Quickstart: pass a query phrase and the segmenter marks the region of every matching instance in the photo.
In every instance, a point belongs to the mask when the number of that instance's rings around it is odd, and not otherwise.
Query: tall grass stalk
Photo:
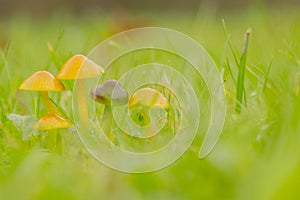
[[[244,87],[245,72],[246,66],[247,54],[249,38],[251,31],[251,29],[246,30],[244,46],[242,51],[240,60],[239,65],[238,76],[237,80],[236,99],[236,112],[239,113],[241,112],[241,105],[243,104],[242,99],[243,101],[243,95],[245,94]]]

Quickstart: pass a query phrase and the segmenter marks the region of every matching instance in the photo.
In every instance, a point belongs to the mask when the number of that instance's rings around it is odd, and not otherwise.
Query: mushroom
[[[22,90],[40,91],[42,99],[43,102],[50,113],[59,114],[58,110],[57,109],[53,103],[49,98],[48,93],[48,91],[61,91],[65,90],[65,89],[64,85],[49,72],[47,71],[37,71],[29,77],[20,85],[19,89]]]
[[[82,124],[82,130],[86,130],[88,125],[88,110],[86,102],[86,92],[84,84],[84,79],[97,77],[103,73],[104,73],[104,69],[86,57],[82,55],[78,54],[79,55],[75,55],[68,60],[62,67],[58,73],[57,77],[55,78],[62,80],[76,80],[76,84],[78,101],[78,109],[79,113],[80,121]],[[80,101],[80,106],[79,104]]]
[[[101,125],[105,134],[110,134],[111,130],[112,118],[113,118],[112,114],[111,105],[112,101],[117,105],[123,105],[127,104],[128,100],[128,94],[126,90],[122,88],[118,82],[119,81],[113,80],[106,80],[106,81],[99,85],[93,88],[90,93],[90,97],[94,100],[104,105],[104,113],[102,119]]]
[[[130,97],[129,102],[129,109],[131,110],[134,108],[141,108],[141,112],[139,116],[138,115],[139,121],[140,122],[141,121],[140,125],[144,126],[149,124],[151,120],[149,116],[149,110],[151,107],[154,108],[158,108],[165,109],[169,108],[169,103],[165,96],[158,91],[154,89],[150,88],[143,88],[138,90]]]
[[[57,129],[69,128],[72,127],[72,123],[59,115],[55,114],[48,114],[40,118],[40,119],[34,126],[33,128],[36,130],[44,130],[48,131],[48,148],[51,149],[58,149],[57,136]]]

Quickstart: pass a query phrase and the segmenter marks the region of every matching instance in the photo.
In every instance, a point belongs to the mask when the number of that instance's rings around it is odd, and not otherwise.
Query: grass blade
[[[58,110],[60,112],[61,116],[67,119],[70,119],[73,123],[73,119],[69,117],[62,107],[58,104],[52,99],[50,97],[50,100]]]
[[[234,85],[236,85],[236,80],[235,79],[232,71],[231,68],[228,58],[226,58],[226,65],[229,72],[230,77],[233,81]]]
[[[243,49],[241,55],[239,66],[237,83],[236,100],[236,112],[239,113],[241,112],[241,105],[243,104],[242,99],[243,101],[244,92],[245,94],[243,87],[244,89],[244,81],[246,65],[247,54],[249,37],[251,32],[251,31],[249,28],[246,32],[245,36],[245,40]]]
[[[222,21],[223,26],[223,30],[227,40],[227,43],[231,51],[235,61],[236,65],[239,66],[238,58],[236,54],[230,41],[230,37],[227,30],[224,18]]]
[[[266,89],[268,80],[269,80],[269,77],[272,65],[273,61],[273,59],[272,59],[269,64],[268,67],[265,78],[263,85],[262,93],[264,93]]]
[[[47,46],[51,56],[52,60],[54,63],[57,69],[59,70],[60,66],[61,68],[62,63],[58,56],[57,55],[51,43],[49,42],[48,41]],[[47,69],[48,71],[49,66]]]

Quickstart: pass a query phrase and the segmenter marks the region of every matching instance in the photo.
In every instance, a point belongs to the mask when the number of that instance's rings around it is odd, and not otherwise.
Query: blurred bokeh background
[[[223,10],[225,9],[230,10],[243,9],[252,6],[283,7],[292,7],[296,4],[300,4],[298,0],[189,0],[185,1],[179,0],[153,0],[149,1],[133,0],[88,0],[84,1],[78,0],[50,0],[52,1],[40,0],[0,0],[0,16],[4,17],[9,16],[24,12],[29,13],[33,16],[48,16],[60,11],[67,11],[72,13],[77,16],[92,12],[112,12],[116,10],[121,10],[131,12],[183,12],[181,13],[194,12],[204,6],[210,6],[217,10]]]

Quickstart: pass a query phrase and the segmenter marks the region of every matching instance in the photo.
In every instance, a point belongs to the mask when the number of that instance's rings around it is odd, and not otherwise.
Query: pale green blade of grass
[[[225,21],[226,20],[222,19],[223,29],[226,39],[227,39],[226,44],[227,45],[228,45],[233,56],[235,62],[239,69],[240,63],[240,61],[239,63],[237,55],[234,50],[232,44],[230,40],[230,36],[229,35],[226,26]],[[231,79],[232,77],[233,82],[237,88],[237,84],[238,84],[234,77],[233,73],[231,69],[231,66],[229,62],[228,58],[226,58],[226,63]],[[243,84],[242,91],[243,89],[243,96],[245,104],[246,106],[247,100],[246,91]],[[241,101],[239,104],[241,105]]]
[[[241,111],[241,106],[243,102],[242,102],[244,95],[244,83],[246,64],[247,56],[248,44],[249,38],[251,31],[249,28],[246,32],[245,36],[245,40],[243,49],[241,55],[240,62],[239,66],[237,83],[236,98],[236,109],[237,113],[240,113]]]
[[[4,50],[0,49],[1,59],[2,57],[2,62],[0,64],[0,74],[2,70],[5,65],[7,58],[8,54],[11,44],[11,40],[8,40],[6,47]]]
[[[230,36],[229,36],[226,26],[225,21],[226,20],[222,19],[223,30],[226,38],[227,39],[227,43],[230,48],[231,51],[235,61],[236,65],[239,66],[239,63],[238,58],[233,48],[232,44],[230,40]]]
[[[268,67],[265,78],[263,85],[262,93],[264,93],[265,89],[266,89],[267,83],[269,79],[269,76],[271,69],[273,61],[273,59],[272,59],[269,64]]]
[[[232,71],[231,68],[228,57],[226,57],[226,65],[229,72],[229,74],[235,86],[237,84]]]
[[[56,69],[58,69],[59,71],[59,69],[62,65],[63,64],[59,57],[58,56],[51,43],[49,42],[48,41],[47,46],[49,51],[52,59],[50,59],[54,62]],[[47,70],[49,70],[49,66],[51,65],[48,64]]]
[[[64,29],[58,36],[54,45],[54,47],[51,42],[48,42],[47,45],[49,52],[51,56],[51,57],[48,62],[46,66],[47,66],[46,70],[49,70],[50,65],[51,61],[53,61],[56,69],[59,70],[61,67],[63,63],[63,62],[59,56],[57,54],[56,49],[61,45],[64,34],[64,32],[65,34]]]
[[[9,67],[5,67],[7,66],[7,62],[9,62],[7,60],[9,51],[11,46],[11,40],[8,40],[6,47],[4,51],[2,50],[0,50],[0,54],[2,61],[0,64],[0,74],[1,74],[4,67],[6,70],[6,74],[8,78],[8,89],[10,92],[12,87],[11,80],[11,76],[10,72]]]

